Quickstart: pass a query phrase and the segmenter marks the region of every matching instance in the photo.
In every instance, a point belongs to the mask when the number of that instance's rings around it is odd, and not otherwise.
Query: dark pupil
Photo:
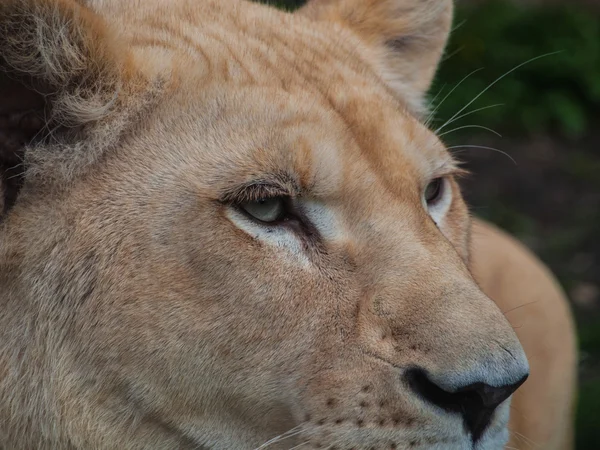
[[[425,198],[427,202],[431,202],[433,201],[439,196],[441,187],[441,179],[439,178],[434,180],[428,185],[426,189]]]

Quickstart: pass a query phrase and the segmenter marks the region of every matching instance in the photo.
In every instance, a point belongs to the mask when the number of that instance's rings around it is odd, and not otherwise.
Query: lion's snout
[[[529,374],[529,366],[524,351],[509,326],[491,301],[489,307],[481,310],[479,317],[470,317],[469,307],[463,310],[462,330],[453,330],[461,324],[451,322],[448,333],[443,333],[440,328],[430,347],[431,356],[415,355],[419,363],[405,370],[404,375],[405,383],[409,390],[425,403],[434,406],[441,412],[457,415],[462,419],[465,431],[469,434],[473,442],[477,442],[490,427],[499,408],[525,381]],[[455,342],[451,344],[444,340],[449,334],[454,336]],[[453,355],[452,359],[446,359],[445,354]]]
[[[361,327],[366,330],[360,338],[370,353],[394,368],[395,373],[384,376],[398,377],[402,380],[396,388],[412,404],[417,404],[418,412],[431,420],[452,421],[457,420],[463,425],[456,430],[474,443],[481,440],[489,429],[500,430],[505,425],[506,401],[525,381],[529,374],[529,365],[524,352],[511,327],[492,301],[480,292],[478,288],[464,279],[453,288],[441,288],[440,292],[451,293],[443,296],[436,295],[428,300],[422,297],[412,309],[402,308],[396,315],[380,303],[381,314],[373,313],[373,307],[363,310],[364,320]]]
[[[470,434],[473,441],[477,442],[491,423],[492,417],[498,406],[506,400],[524,383],[528,376],[528,369],[519,363],[511,370],[510,377],[502,384],[495,386],[488,384],[484,381],[486,375],[482,373],[482,381],[468,384],[453,391],[448,391],[431,379],[427,372],[420,368],[409,369],[405,374],[405,378],[412,391],[425,401],[447,412],[461,415],[466,431]]]
[[[332,356],[332,368],[320,373],[311,384],[307,426],[315,436],[315,442],[345,440],[357,433],[370,444],[387,445],[381,448],[405,448],[401,444],[428,445],[442,445],[449,449],[474,448],[478,449],[497,448],[507,439],[508,399],[526,380],[529,374],[529,366],[523,350],[499,311],[497,318],[495,308],[489,308],[492,313],[481,311],[480,321],[467,320],[460,329],[450,321],[447,331],[426,329],[426,325],[420,324],[423,334],[413,329],[404,334],[382,331],[383,325],[368,327],[362,322],[365,332],[349,353]],[[366,329],[377,329],[378,339]],[[469,319],[469,310],[462,310],[464,319]],[[434,319],[432,323],[439,325],[443,320]],[[407,328],[405,323],[397,326]]]
[[[332,369],[319,373],[308,395],[311,417],[320,419],[314,424],[318,434],[324,429],[338,440],[350,433],[358,433],[370,443],[381,445],[390,433],[392,438],[384,444],[402,447],[402,443],[415,442],[432,446],[443,445],[447,448],[499,448],[507,438],[508,400],[529,376],[529,365],[522,347],[509,323],[493,301],[480,290],[459,261],[448,252],[445,260],[411,260],[412,272],[394,264],[378,264],[375,255],[370,258],[371,264],[362,266],[367,271],[377,270],[378,282],[357,299],[358,309],[353,323],[347,323],[350,339],[345,342],[345,351],[327,355]],[[410,290],[412,286],[423,286],[426,282],[427,289]],[[324,394],[330,398],[329,403],[323,399]]]

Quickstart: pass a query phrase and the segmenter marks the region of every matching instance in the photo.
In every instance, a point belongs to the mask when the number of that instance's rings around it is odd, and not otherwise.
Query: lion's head
[[[500,449],[507,438],[508,398],[529,373],[526,359],[514,332],[494,303],[481,292],[468,271],[469,216],[454,177],[461,171],[437,137],[422,124],[423,100],[449,32],[452,6],[450,0],[315,0],[294,14],[232,0],[89,0],[4,0],[0,6],[0,159],[4,208],[0,232],[0,446],[9,449],[186,448],[215,449],[292,448],[305,449]]]

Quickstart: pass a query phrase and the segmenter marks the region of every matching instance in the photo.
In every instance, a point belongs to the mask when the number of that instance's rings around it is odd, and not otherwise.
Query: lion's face
[[[442,144],[413,114],[432,75],[450,23],[450,5],[442,0],[379,2],[367,8],[353,1],[317,1],[293,16],[259,6],[224,2],[184,2],[130,6],[95,2],[96,13],[65,1],[29,1],[19,12],[40,19],[31,23],[2,5],[1,45],[15,41],[5,30],[41,27],[50,35],[70,39],[78,52],[45,49],[69,68],[69,57],[92,58],[84,81],[62,80],[60,89],[17,57],[31,33],[2,56],[5,70],[31,93],[25,73],[39,77],[39,89],[52,93],[45,107],[58,131],[46,140],[17,127],[10,128],[34,140],[30,147],[4,146],[3,153],[19,153],[27,168],[18,185],[5,176],[3,190],[17,192],[16,201],[7,196],[2,228],[4,329],[9,329],[4,342],[45,343],[43,355],[31,356],[0,384],[0,413],[5,414],[23,379],[35,380],[49,398],[25,411],[12,411],[7,425],[0,425],[0,437],[17,449],[34,442],[63,447],[124,447],[244,449],[260,448],[413,449],[500,449],[507,438],[508,398],[528,374],[526,358],[512,330],[495,304],[480,291],[467,270],[469,217],[455,179],[460,170]],[[2,344],[0,360],[15,361],[16,349]],[[17,315],[42,324],[34,330],[18,327]],[[54,426],[51,432],[26,422],[26,416]],[[16,108],[7,101],[0,113],[13,113]],[[424,27],[420,35],[406,24]],[[63,27],[83,28],[69,35]],[[45,370],[31,371],[34,360]],[[26,428],[32,437],[16,438]]]

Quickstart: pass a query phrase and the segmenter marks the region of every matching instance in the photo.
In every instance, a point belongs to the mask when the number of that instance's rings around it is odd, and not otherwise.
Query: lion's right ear
[[[0,165],[4,210],[13,202],[23,180],[30,180],[46,185],[53,182],[66,183],[93,164],[115,142],[134,108],[129,104],[137,91],[141,90],[141,77],[134,71],[128,53],[116,44],[116,35],[108,29],[100,17],[74,0],[3,0],[0,4]]]
[[[453,12],[453,0],[310,0],[299,12],[315,20],[330,22],[351,30],[375,51],[377,69],[382,77],[397,94],[404,99],[414,112],[424,114],[425,94],[430,86],[449,34]]]

